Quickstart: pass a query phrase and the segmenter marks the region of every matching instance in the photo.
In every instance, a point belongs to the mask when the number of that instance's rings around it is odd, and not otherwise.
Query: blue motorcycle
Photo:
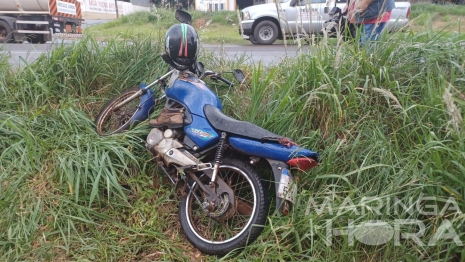
[[[221,73],[205,71],[202,64],[196,61],[195,49],[189,50],[196,44],[195,32],[189,33],[190,14],[177,9],[176,17],[182,24],[176,26],[177,33],[170,29],[165,40],[166,53],[161,56],[170,66],[171,70],[150,84],[129,89],[116,97],[102,109],[95,122],[97,132],[102,135],[109,135],[121,132],[148,119],[156,104],[162,99],[166,99],[164,109],[157,118],[150,120],[149,124],[152,128],[146,139],[146,148],[154,155],[155,162],[162,171],[177,188],[180,195],[179,217],[182,229],[190,243],[205,254],[222,255],[253,242],[262,231],[267,217],[269,200],[264,182],[254,166],[261,166],[272,170],[275,182],[276,207],[282,214],[287,215],[295,197],[296,185],[291,170],[307,170],[318,165],[318,153],[298,146],[290,139],[266,130],[249,122],[239,121],[225,115],[222,111],[222,105],[217,95],[208,88],[202,80],[207,77],[222,81],[232,87],[231,82],[222,77]],[[233,70],[234,75],[239,82],[244,82],[244,74],[239,70]],[[155,94],[158,90],[161,94],[160,98],[154,99]],[[151,89],[157,86],[157,91]]]

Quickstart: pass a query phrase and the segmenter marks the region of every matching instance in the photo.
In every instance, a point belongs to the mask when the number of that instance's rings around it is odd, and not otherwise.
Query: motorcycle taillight
[[[296,167],[304,171],[314,167],[318,165],[317,161],[311,158],[301,157],[297,158],[294,158],[288,161],[287,164],[293,167]]]

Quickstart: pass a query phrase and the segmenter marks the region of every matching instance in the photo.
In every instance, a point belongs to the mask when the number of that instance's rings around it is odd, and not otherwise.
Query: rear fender
[[[265,159],[270,163],[273,173],[275,179],[276,201],[276,206],[278,211],[283,214],[287,216],[287,212],[285,204],[285,200],[289,200],[290,202],[294,202],[296,191],[296,186],[294,177],[291,173],[286,163],[277,160]]]

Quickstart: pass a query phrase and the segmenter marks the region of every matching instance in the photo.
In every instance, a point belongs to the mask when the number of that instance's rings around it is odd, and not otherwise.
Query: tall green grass
[[[323,161],[318,168],[300,176],[301,192],[291,217],[273,217],[263,237],[241,254],[241,258],[258,257],[276,260],[374,261],[463,260],[462,249],[449,241],[438,242],[436,246],[419,246],[411,241],[402,241],[400,246],[395,246],[393,241],[383,245],[371,246],[356,241],[353,246],[347,237],[333,237],[332,247],[325,244],[327,224],[347,232],[349,220],[354,220],[356,225],[368,220],[391,221],[398,219],[419,219],[425,224],[425,242],[433,236],[445,218],[453,221],[454,228],[463,242],[463,215],[451,212],[441,216],[424,216],[418,208],[411,213],[405,212],[396,213],[385,204],[396,197],[403,203],[426,196],[445,198],[452,197],[463,212],[465,191],[464,183],[465,147],[463,118],[465,93],[465,58],[463,48],[463,34],[450,39],[430,30],[420,34],[403,33],[387,36],[377,45],[360,48],[352,43],[320,44],[311,54],[267,70],[255,68],[250,89],[236,91],[226,109],[241,119],[252,121],[273,131],[296,139],[298,143],[321,152]],[[326,196],[331,200],[333,210],[343,210],[348,205],[344,202],[348,196],[359,211],[365,205],[361,204],[363,197],[374,197],[384,203],[382,214],[369,212],[364,216],[350,211],[340,214],[329,214],[328,209],[320,215],[311,208],[311,198],[322,204]],[[417,232],[417,228],[411,227],[409,232]],[[439,208],[443,207],[440,202],[434,202]]]
[[[153,209],[144,208],[149,202],[160,207],[167,203],[157,204],[160,198],[153,195],[161,189],[153,188],[158,181],[146,173],[154,171],[152,166],[147,167],[146,163],[150,158],[146,154],[138,132],[107,138],[100,137],[94,132],[92,120],[106,99],[124,89],[142,82],[146,82],[167,71],[159,56],[161,48],[149,39],[129,38],[123,41],[112,41],[102,44],[88,37],[74,44],[60,46],[49,55],[40,57],[37,61],[19,69],[10,69],[8,63],[1,63],[2,69],[0,75],[1,91],[0,134],[1,138],[0,199],[1,212],[0,227],[0,260],[52,260],[69,257],[97,260],[109,260],[117,258],[128,252],[126,248],[114,248],[109,246],[124,240],[116,232],[122,229],[128,230],[129,235],[125,234],[126,241],[147,238],[149,244],[172,245],[161,238],[163,228],[151,229],[151,225],[158,225],[157,216],[145,214]],[[144,187],[144,192],[136,198],[145,200],[136,210],[130,208],[134,194]],[[117,238],[108,242],[108,234],[113,234]],[[141,184],[137,183],[141,177],[145,177]],[[142,234],[138,230],[145,227]]]
[[[85,34],[92,34],[104,39],[112,39],[117,35],[129,34],[130,35],[139,34],[147,36],[149,35],[154,39],[162,39],[165,35],[166,30],[174,24],[178,22],[173,15],[176,10],[168,9],[159,9],[149,12],[137,12],[106,23],[90,27],[85,29]],[[238,32],[239,28],[237,14],[232,11],[206,12],[197,11],[188,11],[192,16],[192,26],[198,31],[201,41],[205,43],[245,43]]]
[[[465,243],[463,215],[449,210],[441,216],[423,214],[419,209],[398,212],[386,202],[397,199],[406,204],[425,196],[439,199],[421,204],[442,207],[440,199],[454,198],[461,211],[465,210],[465,138],[463,120],[465,109],[465,54],[460,43],[465,40],[463,34],[450,37],[427,30],[421,33],[403,32],[383,36],[381,43],[363,48],[348,42],[323,40],[306,54],[268,67],[246,65],[247,57],[232,58],[203,51],[201,59],[209,69],[228,70],[237,66],[245,71],[249,84],[230,89],[206,82],[220,93],[226,113],[239,119],[250,121],[279,134],[289,136],[301,145],[321,153],[322,163],[313,170],[299,174],[299,195],[290,215],[285,217],[271,211],[265,230],[256,242],[235,256],[227,256],[222,260],[341,261],[410,261],[464,260],[463,249],[450,240],[440,240],[433,246],[420,246],[410,239],[403,239],[397,244],[392,240],[380,245],[368,245],[356,239],[352,243],[349,236],[333,236],[328,246],[326,230],[330,226],[345,234],[352,219],[356,225],[375,220],[391,223],[400,219],[420,220],[426,227],[421,240],[427,243],[446,220],[451,222],[461,241]],[[164,261],[215,260],[219,258],[199,255],[182,236],[177,218],[177,202],[174,189],[164,181],[143,145],[144,137],[149,131],[145,124],[121,135],[100,138],[93,130],[92,120],[104,102],[116,93],[140,82],[148,82],[168,69],[159,58],[162,48],[148,38],[133,37],[125,39],[122,34],[118,39],[102,44],[89,37],[70,46],[63,46],[33,63],[18,69],[10,68],[4,57],[0,58],[0,260],[64,260],[121,261],[160,260]],[[418,232],[416,225],[402,225],[403,232]],[[329,198],[333,214],[328,208],[316,211],[325,200]],[[379,202],[384,203],[379,214],[375,210]],[[355,206],[347,205],[348,198]]]
[[[453,15],[459,16],[463,16],[463,12],[465,11],[465,6],[461,5],[438,5],[426,3],[419,3],[413,5],[413,6],[411,15],[413,19],[422,14],[428,13],[432,14]]]

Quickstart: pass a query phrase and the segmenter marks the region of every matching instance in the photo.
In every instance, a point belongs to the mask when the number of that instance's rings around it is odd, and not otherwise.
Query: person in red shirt
[[[390,19],[391,13],[395,6],[394,0],[349,0],[348,4],[345,9],[349,8],[349,23],[360,24],[362,32],[361,31],[360,41],[361,45],[365,45],[369,41],[374,41],[378,40],[383,29],[385,28],[386,24]]]

